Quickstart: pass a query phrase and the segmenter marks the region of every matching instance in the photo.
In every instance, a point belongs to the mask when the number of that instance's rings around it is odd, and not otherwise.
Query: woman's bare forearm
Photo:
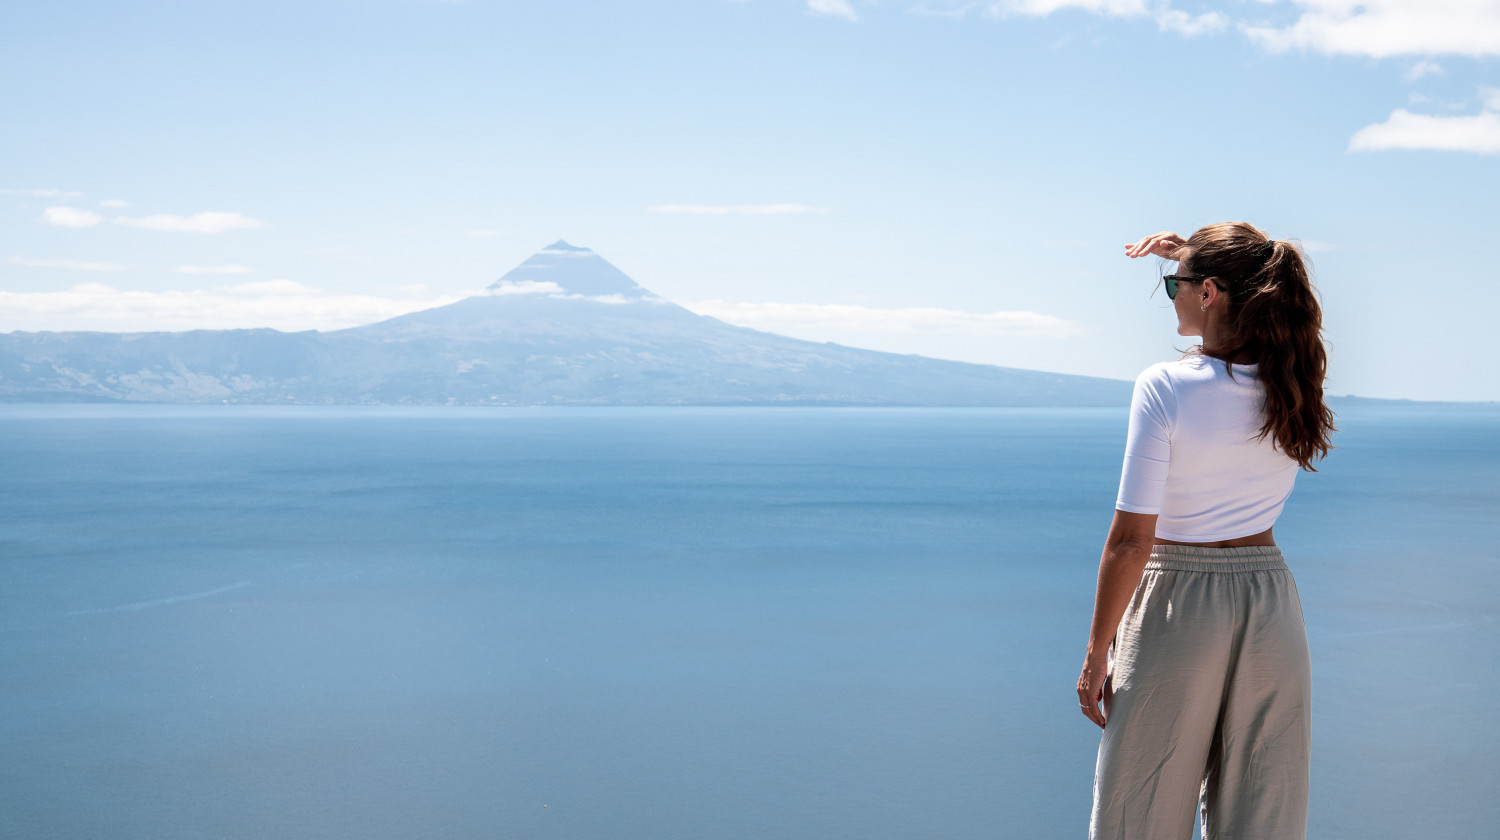
[[[1101,558],[1094,608],[1082,671],[1078,683],[1080,706],[1084,714],[1102,728],[1107,723],[1101,707],[1103,687],[1107,669],[1106,658],[1109,646],[1138,585],[1152,550],[1157,516],[1131,513],[1116,510]]]
[[[1102,553],[1097,583],[1095,603],[1086,650],[1086,658],[1103,657],[1114,637],[1119,624],[1138,585],[1152,549],[1152,542],[1129,541],[1107,544]]]

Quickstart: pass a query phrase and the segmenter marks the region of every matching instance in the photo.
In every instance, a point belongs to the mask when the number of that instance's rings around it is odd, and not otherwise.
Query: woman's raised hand
[[[1176,259],[1175,255],[1179,248],[1186,243],[1186,239],[1173,232],[1165,231],[1157,234],[1145,237],[1133,244],[1126,244],[1126,255],[1132,258],[1136,258],[1153,254],[1170,260]]]

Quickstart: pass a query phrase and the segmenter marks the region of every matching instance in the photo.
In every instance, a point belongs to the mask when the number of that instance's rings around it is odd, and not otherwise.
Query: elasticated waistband
[[[1226,573],[1283,570],[1288,567],[1278,546],[1251,546],[1224,548],[1212,548],[1192,546],[1155,545],[1145,568],[1149,570],[1165,570]]]

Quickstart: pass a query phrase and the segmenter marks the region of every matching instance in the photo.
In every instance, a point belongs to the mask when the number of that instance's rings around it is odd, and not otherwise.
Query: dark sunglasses
[[[1186,282],[1201,282],[1210,278],[1170,274],[1163,277],[1165,289],[1169,300],[1174,300],[1178,292],[1179,283]]]

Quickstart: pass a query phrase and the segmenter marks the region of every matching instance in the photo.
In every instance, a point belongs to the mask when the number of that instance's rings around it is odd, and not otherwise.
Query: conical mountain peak
[[[490,286],[491,290],[509,287],[531,287],[543,283],[553,284],[561,293],[591,297],[617,295],[630,299],[652,296],[650,292],[637,284],[628,276],[588,248],[578,247],[560,239],[533,255]]]

